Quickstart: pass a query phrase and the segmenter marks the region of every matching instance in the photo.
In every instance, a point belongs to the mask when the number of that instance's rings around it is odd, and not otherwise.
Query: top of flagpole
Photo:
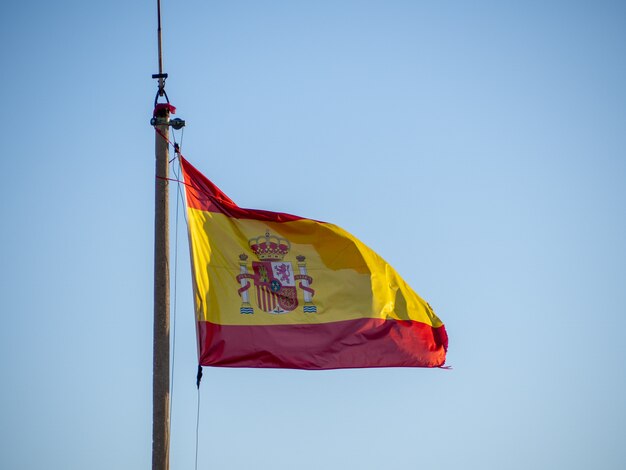
[[[157,31],[158,53],[158,74],[153,74],[152,77],[154,79],[158,79],[158,90],[157,95],[155,99],[155,106],[157,102],[159,97],[160,96],[164,96],[169,104],[169,100],[165,91],[165,81],[169,74],[163,72],[162,38],[161,17],[161,0],[157,0]]]
[[[159,74],[163,73],[162,50],[162,39],[161,16],[161,4],[160,0],[157,0],[157,16],[158,26],[157,30],[158,38],[158,66]]]

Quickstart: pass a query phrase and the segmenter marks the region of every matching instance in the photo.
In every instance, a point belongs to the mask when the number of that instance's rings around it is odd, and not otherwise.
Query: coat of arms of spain
[[[249,247],[259,260],[252,262],[252,272],[248,272],[248,257],[245,253],[239,256],[240,273],[236,278],[241,287],[238,291],[242,299],[240,314],[254,314],[254,309],[250,303],[250,290],[251,284],[248,280],[252,280],[255,286],[257,305],[262,311],[272,314],[285,314],[297,308],[299,304],[297,288],[299,287],[303,292],[304,303],[303,308],[304,313],[317,313],[317,307],[311,302],[315,292],[310,286],[314,280],[307,274],[305,257],[301,255],[296,257],[299,273],[295,274],[291,262],[283,260],[291,248],[289,241],[267,232],[263,235],[249,240]]]

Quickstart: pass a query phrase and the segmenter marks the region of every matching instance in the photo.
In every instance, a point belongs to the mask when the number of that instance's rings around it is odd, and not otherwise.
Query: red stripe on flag
[[[437,328],[418,322],[375,319],[369,318],[328,323],[310,324],[258,326],[221,325],[206,322],[198,322],[198,329],[200,349],[200,366],[270,368],[323,369],[378,367],[439,367],[444,365],[447,346],[447,336],[444,326]]]
[[[203,175],[192,165],[181,156],[180,159],[186,185],[187,203],[188,207],[205,211],[220,213],[232,218],[243,219],[250,219],[271,222],[287,222],[304,219],[302,217],[289,214],[262,210],[246,209],[238,206],[223,192],[213,183]]]

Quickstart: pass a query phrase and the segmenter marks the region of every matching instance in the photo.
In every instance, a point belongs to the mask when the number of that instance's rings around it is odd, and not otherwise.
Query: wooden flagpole
[[[169,140],[169,120],[170,110],[169,106],[156,106],[159,96],[165,95],[165,79],[167,75],[163,73],[161,39],[161,15],[160,0],[157,0],[158,24],[158,56],[159,74],[152,77],[158,79],[158,92],[155,102],[155,114],[153,118],[153,124],[155,128],[155,218],[154,273],[154,320],[153,353],[153,417],[152,470],[169,470],[170,418],[169,414],[170,404],[170,282],[169,273],[169,193],[168,182]]]
[[[162,135],[155,131],[156,137],[155,146],[156,150],[155,233],[154,296],[153,376],[153,445],[152,449],[153,463],[152,470],[169,470],[169,431],[170,385],[170,345],[169,308],[170,304],[169,283],[169,224],[168,201],[169,196],[168,185],[168,143],[165,139],[168,135],[168,124],[154,126]],[[167,121],[170,113],[164,109],[162,118]]]

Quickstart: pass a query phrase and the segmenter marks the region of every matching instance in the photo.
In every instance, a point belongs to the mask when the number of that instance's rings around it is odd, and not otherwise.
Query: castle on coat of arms
[[[291,248],[290,242],[266,231],[265,235],[249,239],[249,247],[259,260],[252,262],[252,272],[248,271],[248,257],[245,253],[239,256],[240,273],[236,278],[240,285],[238,292],[242,299],[240,314],[254,314],[254,309],[250,302],[250,279],[254,283],[257,305],[260,310],[272,314],[285,314],[297,308],[299,304],[298,289],[302,290],[304,302],[303,309],[304,313],[317,313],[317,307],[313,304],[312,299],[315,293],[311,286],[313,280],[307,273],[305,257],[301,255],[296,257],[299,274],[294,273],[292,262],[284,260]]]

